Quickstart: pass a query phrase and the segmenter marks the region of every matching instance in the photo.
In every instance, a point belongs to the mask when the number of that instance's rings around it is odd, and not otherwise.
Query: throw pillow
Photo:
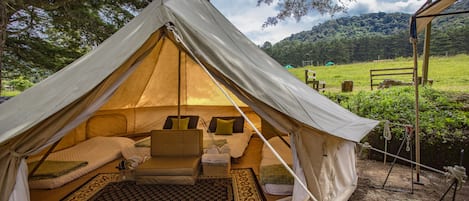
[[[181,118],[179,123],[180,123],[179,126],[179,130],[187,130],[188,128],[190,118],[188,117],[186,118]],[[171,118],[172,124],[172,128],[170,128],[174,130],[178,129],[178,118]]]
[[[217,119],[217,124],[215,132],[215,134],[226,135],[231,135],[233,132],[233,125],[235,120],[234,119],[226,120],[221,119]]]

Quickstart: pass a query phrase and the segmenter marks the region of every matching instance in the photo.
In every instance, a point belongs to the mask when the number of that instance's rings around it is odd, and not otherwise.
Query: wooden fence
[[[370,70],[370,85],[372,91],[374,86],[386,85],[385,81],[393,81],[393,82],[389,84],[393,86],[406,85],[412,85],[414,71],[412,67],[405,67],[401,68],[396,68],[376,69]],[[395,81],[389,78],[392,78],[397,76],[401,76],[398,78],[401,78],[406,75],[411,75],[411,77],[410,82]],[[376,81],[380,81],[381,82],[376,82]]]

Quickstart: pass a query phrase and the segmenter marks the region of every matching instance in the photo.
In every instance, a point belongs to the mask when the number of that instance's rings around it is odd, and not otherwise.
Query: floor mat
[[[120,177],[118,173],[105,173],[99,174],[61,200],[67,201],[78,200],[236,200],[266,200],[260,188],[255,175],[252,169],[231,169],[231,178],[204,178],[198,179],[195,185],[136,185],[134,181],[119,181]]]

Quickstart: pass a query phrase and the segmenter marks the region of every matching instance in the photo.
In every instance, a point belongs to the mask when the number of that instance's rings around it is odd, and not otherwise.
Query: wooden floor
[[[67,184],[59,188],[54,189],[50,190],[30,190],[31,201],[52,201],[59,200],[63,198],[76,189],[85,183],[90,179],[99,173],[104,173],[117,172],[116,166],[120,160],[115,160],[98,169],[83,176],[78,179]],[[250,141],[248,148],[243,156],[232,163],[232,168],[252,168],[258,177],[259,171],[259,166],[261,158],[261,151],[263,143],[261,139],[254,134]],[[276,200],[282,198],[282,196],[272,196],[265,194],[268,201]]]

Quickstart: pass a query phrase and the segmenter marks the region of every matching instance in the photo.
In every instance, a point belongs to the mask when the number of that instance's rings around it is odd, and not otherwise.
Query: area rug
[[[62,201],[105,200],[233,200],[237,201],[246,200],[266,200],[254,174],[253,169],[248,169],[231,169],[231,178],[227,179],[217,178],[204,178],[198,179],[195,185],[136,185],[134,181],[120,181],[120,177],[118,173],[102,173],[97,175],[68,195]]]

